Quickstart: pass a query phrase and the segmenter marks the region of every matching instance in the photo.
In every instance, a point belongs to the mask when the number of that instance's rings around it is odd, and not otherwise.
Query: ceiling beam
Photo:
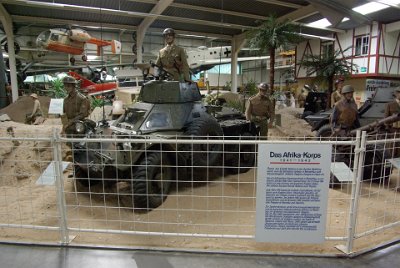
[[[133,17],[145,18],[150,17],[161,20],[177,22],[180,22],[188,24],[202,25],[216,27],[235,29],[246,30],[252,29],[253,27],[244,25],[240,25],[229,23],[202,20],[187,18],[179,17],[175,17],[163,15],[147,13],[139,12],[118,10],[108,9],[93,7],[88,7],[73,5],[54,3],[47,3],[34,1],[20,0],[1,0],[0,2],[13,5],[20,5],[27,6],[35,8],[45,8],[61,10],[65,10],[81,12],[87,12],[93,14],[105,14],[118,16]]]
[[[14,22],[25,23],[29,23],[30,25],[39,24],[48,26],[49,24],[54,26],[59,25],[72,25],[79,24],[81,28],[96,28],[105,30],[107,29],[115,31],[119,31],[123,29],[131,31],[137,31],[137,26],[106,23],[83,21],[74,20],[58,19],[41,17],[25,16],[15,15],[11,15]]]
[[[124,29],[130,31],[137,31],[137,26],[128,25],[122,24],[108,24],[92,22],[72,20],[61,19],[57,19],[38,17],[10,15],[14,22],[33,24],[33,22],[46,26],[50,24],[55,25],[71,25],[76,24],[81,25],[78,27],[84,28],[97,27],[95,28],[106,30],[106,29],[113,30],[117,32]],[[205,36],[215,38],[229,40],[233,39],[231,35],[209,33],[189,31],[176,30],[177,34],[198,35]],[[149,31],[154,32],[160,33],[160,29],[154,28],[150,28]]]
[[[296,9],[303,7],[302,5],[294,4],[295,3],[290,3],[285,1],[271,0],[256,0],[256,1],[265,3],[270,4],[277,5],[281,6],[288,7]]]
[[[135,44],[137,48],[142,48],[144,40],[145,35],[147,31],[147,30],[150,26],[156,19],[155,17],[145,17],[138,27],[137,36],[135,42],[137,43]],[[165,1],[160,1],[156,4],[155,4],[150,12],[150,13],[155,14],[162,14],[165,9],[174,1],[172,0],[163,0]],[[137,61],[138,63],[142,63],[143,57],[142,49],[137,49],[136,53],[137,55]]]
[[[279,20],[282,21],[286,20],[293,21],[297,21],[308,17],[315,14],[319,13],[317,9],[314,6],[310,5],[306,5],[308,6],[304,6],[292,12],[288,13],[285,15],[279,17]]]
[[[205,11],[207,12],[234,16],[243,17],[249,18],[257,20],[261,20],[265,19],[265,16],[258,15],[240,12],[226,10],[201,6],[192,5],[188,4],[176,3],[172,3],[168,6],[190,10]],[[140,2],[142,3],[155,4],[159,2],[156,0],[129,0],[127,1],[134,2]]]

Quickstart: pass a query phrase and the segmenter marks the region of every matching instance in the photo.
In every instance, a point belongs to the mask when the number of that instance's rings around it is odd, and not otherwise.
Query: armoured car
[[[216,140],[257,139],[258,129],[254,124],[246,120],[243,114],[226,107],[208,107],[203,105],[201,96],[196,83],[184,83],[160,79],[145,82],[140,91],[139,101],[129,106],[121,117],[114,121],[94,123],[87,120],[82,122],[76,122],[75,134],[88,138],[81,142],[74,142],[72,146],[74,158],[75,176],[77,183],[90,188],[96,184],[103,183],[105,188],[122,182],[126,187],[118,189],[118,199],[123,206],[134,207],[136,212],[145,212],[153,209],[161,205],[167,197],[171,189],[171,185],[181,179],[185,181],[196,177],[196,173],[215,167],[224,167],[227,172],[244,172],[250,169],[255,163],[255,144],[244,144],[212,142]],[[108,140],[93,142],[90,138],[108,138]],[[177,139],[194,140],[183,144],[176,142]],[[196,143],[195,139],[208,139],[207,143]],[[140,142],[135,142],[131,139],[140,139]],[[154,138],[160,141],[154,143]],[[146,141],[153,138],[153,142]]]

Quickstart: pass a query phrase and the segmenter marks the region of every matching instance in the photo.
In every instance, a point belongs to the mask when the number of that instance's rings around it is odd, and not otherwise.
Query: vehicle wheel
[[[222,144],[196,144],[190,145],[183,145],[182,151],[187,151],[188,157],[188,165],[205,166],[214,166],[220,164],[221,157],[222,153]],[[189,126],[183,135],[194,137],[198,135],[200,139],[207,139],[207,135],[210,139],[219,139],[223,136],[223,132],[221,127],[215,119],[211,117],[201,117],[195,119]]]
[[[76,186],[80,186],[85,187],[85,188],[94,186],[100,183],[100,178],[94,179],[89,177],[86,171],[83,170],[80,166],[75,164],[74,167],[74,174],[75,180],[78,185]]]
[[[123,206],[132,207],[139,213],[144,213],[160,206],[164,202],[168,195],[172,182],[173,174],[173,170],[170,165],[167,155],[158,153],[148,153],[144,159],[139,163],[137,168],[132,177],[133,199],[131,194],[125,194],[118,197]]]
[[[324,125],[317,131],[316,136],[318,138],[326,138],[331,136],[332,134],[332,130],[330,125],[329,124],[325,124],[327,125]]]
[[[256,144],[244,144],[240,145],[236,145],[232,147],[226,156],[226,160],[225,167],[227,167],[227,172],[233,174],[244,173],[250,170],[254,166],[256,157],[255,153],[256,151]],[[242,140],[254,140],[257,138],[248,132],[244,132],[241,136],[243,137]]]
[[[379,180],[381,179],[386,180],[390,174],[391,170],[389,166],[385,168],[386,159],[390,158],[389,153],[385,149],[383,144],[377,144],[376,146],[372,145],[367,145],[364,161],[363,180]]]
[[[88,59],[86,55],[82,55],[81,59],[82,57],[82,61],[86,62]]]

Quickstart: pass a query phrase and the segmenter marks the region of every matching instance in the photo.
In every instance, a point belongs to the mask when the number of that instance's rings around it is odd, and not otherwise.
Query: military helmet
[[[164,36],[170,34],[175,35],[175,33],[174,29],[170,28],[166,28],[163,32],[163,34]]]
[[[354,88],[350,85],[347,85],[343,86],[343,87],[341,91],[342,94],[350,93],[354,92]]]
[[[35,93],[33,93],[29,96],[34,98],[37,99],[38,97],[36,93]]]
[[[66,84],[76,84],[76,79],[71,76],[65,76],[63,79],[63,83]]]
[[[344,79],[342,78],[337,79],[335,81],[335,85],[340,84],[338,83],[344,82]]]
[[[269,88],[268,84],[264,82],[261,82],[257,87],[258,89],[263,90],[268,90]]]

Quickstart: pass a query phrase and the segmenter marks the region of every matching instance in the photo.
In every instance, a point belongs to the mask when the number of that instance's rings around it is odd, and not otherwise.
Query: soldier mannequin
[[[258,85],[259,93],[249,98],[248,103],[245,114],[246,114],[246,119],[253,122],[260,127],[260,137],[267,139],[268,135],[268,127],[271,127],[275,115],[275,111],[274,102],[270,97],[269,92],[269,86],[265,83],[261,83]]]
[[[385,105],[385,117],[387,117],[400,113],[400,87],[396,87],[398,88],[395,88],[394,93],[395,99]],[[385,138],[398,138],[400,134],[400,121],[398,121],[386,126],[388,132],[393,134],[390,134],[386,136],[385,134]],[[393,152],[393,156],[391,157],[399,157],[400,155],[400,149],[399,144],[400,143],[396,142],[390,145],[389,144],[388,149]]]
[[[77,120],[81,120],[85,118],[89,115],[90,111],[90,103],[88,99],[83,95],[77,91],[75,87],[76,85],[76,81],[72,76],[67,76],[63,78],[64,87],[69,95],[64,99],[63,110],[64,114],[62,118],[63,126],[63,132],[68,134],[74,132],[73,123]]]
[[[400,113],[400,87],[397,87],[394,91],[395,99],[391,102],[387,103],[385,106],[385,117],[388,117],[394,114],[396,114]],[[397,121],[390,126],[390,132],[396,132],[400,133],[400,121]]]
[[[190,81],[189,71],[189,67],[187,61],[187,56],[184,49],[174,44],[175,38],[175,31],[171,28],[167,28],[163,31],[163,35],[165,39],[166,44],[167,44],[164,48],[160,50],[156,63],[157,66],[162,66],[164,70],[172,74],[174,79],[181,82]]]
[[[353,98],[354,89],[351,85],[347,85],[342,87],[342,98],[335,105],[331,117],[331,124],[333,135],[340,136],[344,136],[348,134],[348,132],[356,128],[360,127],[360,125],[357,106]]]
[[[342,79],[337,79],[335,82],[335,90],[331,95],[331,108],[333,108],[334,107],[336,102],[340,101],[341,97],[341,92],[343,85],[344,80]]]
[[[26,117],[26,123],[29,124],[37,125],[43,123],[44,119],[43,117],[43,113],[41,109],[41,106],[36,93],[34,93],[29,96],[33,99],[34,103],[34,106],[31,114]]]

